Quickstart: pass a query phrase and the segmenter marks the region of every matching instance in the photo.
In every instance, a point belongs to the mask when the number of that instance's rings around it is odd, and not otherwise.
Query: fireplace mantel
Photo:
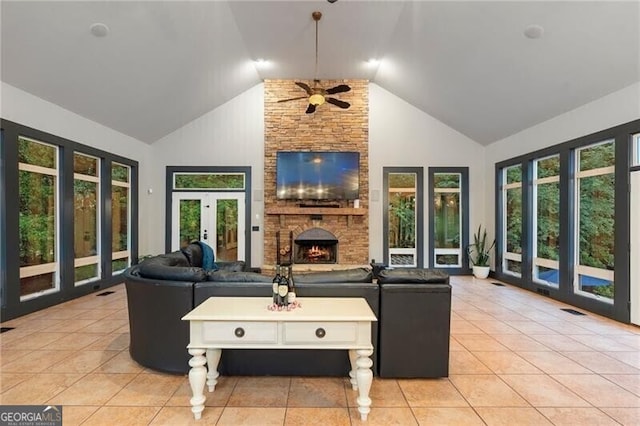
[[[281,225],[284,225],[284,217],[287,215],[340,215],[347,216],[349,224],[350,225],[352,215],[353,216],[363,216],[367,214],[367,209],[363,208],[342,208],[320,207],[269,207],[264,211],[268,215],[279,215]]]

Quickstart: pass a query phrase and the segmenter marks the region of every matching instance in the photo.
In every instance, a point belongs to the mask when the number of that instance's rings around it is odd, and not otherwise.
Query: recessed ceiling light
[[[379,65],[380,61],[378,59],[372,58],[366,62],[368,66],[374,67]]]
[[[270,63],[268,60],[261,58],[254,60],[255,65],[259,67],[267,67],[271,64]]]
[[[542,37],[544,33],[544,28],[540,25],[535,24],[531,24],[526,27],[523,33],[524,33],[525,37],[532,39],[537,39]]]
[[[109,27],[106,25],[102,23],[95,23],[90,26],[90,33],[97,37],[105,37],[109,32]]]

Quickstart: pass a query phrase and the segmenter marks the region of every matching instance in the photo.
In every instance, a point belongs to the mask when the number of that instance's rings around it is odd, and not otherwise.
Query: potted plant
[[[490,269],[490,252],[495,244],[495,239],[489,244],[487,240],[487,233],[486,229],[482,230],[482,225],[480,225],[477,231],[473,236],[473,243],[468,246],[467,250],[472,266],[473,274],[476,278],[485,279],[488,277]]]

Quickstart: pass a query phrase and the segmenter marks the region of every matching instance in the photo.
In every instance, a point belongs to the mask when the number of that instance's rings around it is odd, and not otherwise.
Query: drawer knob
[[[325,329],[321,328],[317,328],[319,329],[316,329],[315,334],[318,338],[322,338],[325,337],[326,333]]]
[[[235,337],[242,338],[245,334],[245,330],[241,327],[239,327],[234,330]]]

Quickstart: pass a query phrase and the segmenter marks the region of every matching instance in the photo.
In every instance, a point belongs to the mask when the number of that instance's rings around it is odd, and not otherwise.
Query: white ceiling
[[[324,0],[288,1],[1,1],[1,79],[5,82],[149,144],[242,93],[265,78],[313,80],[315,72],[315,25],[310,15],[315,9],[324,12],[319,25],[319,79],[368,79],[476,141],[487,144],[640,81],[640,3],[636,1],[615,2],[467,1],[341,1],[331,4]],[[530,23],[544,26],[544,36],[536,40],[526,38],[522,32]],[[90,34],[89,26],[100,21],[111,29],[107,37],[97,38]],[[377,68],[365,64],[370,57],[381,60]],[[257,66],[254,59],[269,59],[269,66]]]

